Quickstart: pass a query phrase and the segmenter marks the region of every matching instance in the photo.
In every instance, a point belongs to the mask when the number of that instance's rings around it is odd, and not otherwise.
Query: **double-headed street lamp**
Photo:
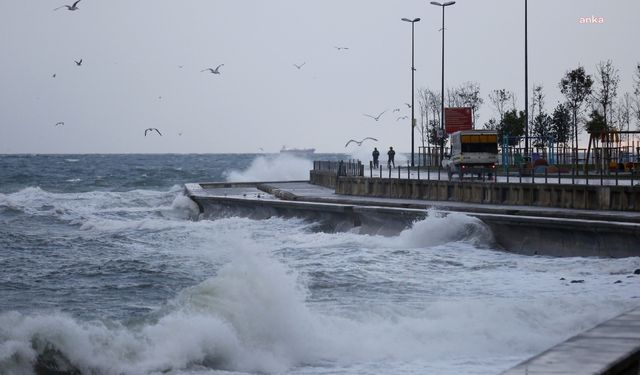
[[[445,7],[455,4],[455,1],[451,1],[440,3],[435,1],[431,1],[430,4],[442,7],[442,57],[441,92],[441,133],[442,137],[444,137],[445,116],[444,107],[445,109],[444,96],[444,79],[445,75],[444,71],[445,67],[445,43],[444,45],[445,37],[444,39],[445,31]],[[440,158],[442,159],[444,152],[444,143],[441,139],[441,147]]]
[[[412,36],[411,49],[411,127],[411,167],[415,167],[414,160],[414,128],[416,123],[414,113],[414,74],[415,70],[414,63],[414,28],[415,22],[419,22],[420,18],[409,19],[407,18],[403,18],[400,20],[411,23]]]

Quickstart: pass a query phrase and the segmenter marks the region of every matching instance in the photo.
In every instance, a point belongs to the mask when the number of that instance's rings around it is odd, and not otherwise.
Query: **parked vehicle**
[[[442,160],[442,165],[447,171],[447,173],[450,181],[455,173],[461,180],[465,174],[472,176],[477,175],[479,179],[485,176],[491,179],[495,174],[495,170],[498,159],[498,135],[496,130],[463,130],[451,134],[450,147],[450,153]]]

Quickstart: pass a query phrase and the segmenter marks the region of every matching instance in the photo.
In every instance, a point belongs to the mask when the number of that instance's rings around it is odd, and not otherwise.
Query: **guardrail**
[[[337,177],[338,176],[360,177],[364,177],[364,165],[358,160],[350,160],[344,161],[340,161],[314,161],[313,168],[314,171],[322,171],[335,173]]]

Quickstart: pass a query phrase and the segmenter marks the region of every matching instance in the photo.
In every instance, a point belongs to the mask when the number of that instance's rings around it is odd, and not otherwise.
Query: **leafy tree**
[[[524,111],[518,111],[513,109],[505,112],[501,122],[497,125],[498,135],[501,143],[503,143],[505,137],[508,137],[508,146],[516,146],[524,135],[525,125],[525,118]]]
[[[561,92],[565,97],[567,101],[567,105],[571,112],[573,125],[573,136],[572,145],[575,151],[578,145],[578,117],[581,111],[583,105],[592,92],[593,80],[585,71],[583,67],[580,66],[572,71],[567,72],[560,82],[559,85]]]
[[[595,110],[600,110],[606,125],[610,126],[613,121],[613,115],[612,113],[614,100],[617,96],[617,91],[620,78],[617,70],[613,65],[610,59],[605,62],[600,62],[597,66],[597,75],[596,79],[598,84],[598,89],[593,94],[594,103],[596,106]]]
[[[534,85],[531,109],[532,118],[529,129],[530,129],[530,134],[534,139],[533,143],[534,147],[545,147],[549,142],[552,131],[551,127],[552,125],[552,118],[544,111],[544,99],[545,97],[542,85]]]
[[[541,112],[534,117],[532,125],[533,145],[535,147],[542,148],[548,146],[550,140],[553,139],[552,129],[552,125],[553,121],[551,116],[543,112]]]
[[[554,110],[552,115],[551,132],[551,136],[555,141],[557,143],[564,144],[566,145],[571,137],[571,114],[569,109],[567,105],[563,104],[558,104]]]
[[[598,110],[593,110],[590,114],[588,120],[585,125],[586,130],[591,134],[598,135],[609,130],[604,116],[600,114]]]

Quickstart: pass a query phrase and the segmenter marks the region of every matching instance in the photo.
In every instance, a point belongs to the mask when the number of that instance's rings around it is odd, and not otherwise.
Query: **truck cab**
[[[465,174],[473,175],[477,174],[479,178],[487,175],[490,179],[495,173],[495,168],[498,158],[498,135],[496,130],[463,130],[451,134],[449,157],[443,158],[442,165],[447,171],[448,176],[451,181],[453,174],[457,174],[461,180]]]

